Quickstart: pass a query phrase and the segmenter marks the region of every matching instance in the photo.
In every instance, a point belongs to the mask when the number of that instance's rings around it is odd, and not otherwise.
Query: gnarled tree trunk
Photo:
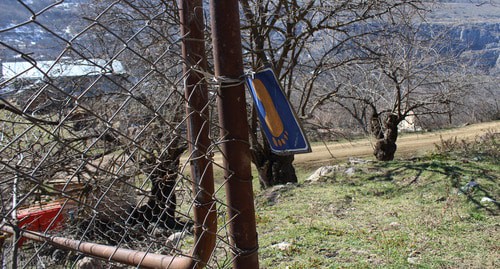
[[[148,168],[144,169],[150,171],[148,176],[151,181],[151,188],[149,198],[145,204],[135,207],[131,213],[132,217],[128,221],[129,226],[140,222],[145,229],[151,224],[164,228],[175,229],[181,229],[185,224],[176,218],[175,214],[177,205],[176,200],[175,188],[178,175],[178,169],[181,155],[186,149],[186,145],[177,145],[179,146],[170,148],[161,155],[156,157],[147,158],[143,165]],[[156,164],[157,160],[160,163]]]
[[[297,183],[297,177],[293,165],[294,155],[290,155],[284,156],[277,155],[271,152],[254,152],[254,155],[260,155],[259,161],[253,162],[256,164],[258,172],[260,185],[262,189],[272,186],[289,183]]]
[[[294,159],[294,155],[278,155],[273,153],[262,134],[262,145],[259,141],[257,133],[257,122],[255,113],[254,113],[251,121],[252,125],[250,129],[251,130],[250,139],[251,145],[252,161],[255,165],[258,171],[260,185],[262,189],[281,184],[292,183],[297,183],[297,178],[293,164]]]
[[[372,130],[373,134],[377,139],[374,150],[374,154],[377,160],[382,161],[390,161],[394,159],[395,153],[397,149],[397,145],[396,143],[398,136],[398,126],[400,119],[397,115],[393,114],[388,115],[386,119],[382,122],[379,117],[378,113],[374,113],[371,120]]]

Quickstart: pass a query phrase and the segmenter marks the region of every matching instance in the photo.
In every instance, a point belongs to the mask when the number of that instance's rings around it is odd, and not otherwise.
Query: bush
[[[440,144],[436,144],[436,154],[453,157],[459,157],[469,159],[473,159],[478,161],[486,159],[495,163],[500,162],[500,149],[498,141],[500,137],[500,133],[493,130],[488,130],[485,134],[476,137],[474,141],[458,140],[457,137],[451,139],[445,140],[441,138]]]

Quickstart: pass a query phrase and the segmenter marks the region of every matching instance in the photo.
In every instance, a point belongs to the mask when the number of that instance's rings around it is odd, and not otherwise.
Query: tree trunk
[[[155,158],[151,158],[146,161],[147,165],[154,167],[149,175],[151,182],[150,196],[145,205],[134,207],[131,213],[132,217],[129,219],[128,224],[133,225],[140,222],[145,229],[151,224],[156,225],[159,227],[173,229],[182,229],[185,224],[176,218],[175,214],[177,205],[176,200],[175,188],[178,175],[177,171],[182,153],[185,151],[186,147],[183,145],[178,147],[169,149],[165,155]],[[161,161],[160,165],[155,165],[155,161]]]
[[[393,160],[397,147],[396,143],[398,136],[398,124],[400,121],[398,116],[392,114],[388,116],[383,125],[381,123],[378,118],[378,115],[372,116],[372,129],[377,131],[373,133],[377,139],[374,150],[374,154],[377,160],[382,161],[389,161]],[[377,123],[379,127],[373,125]]]
[[[294,159],[294,155],[277,155],[273,154],[262,133],[261,135],[261,139],[258,138],[257,131],[258,128],[257,119],[255,108],[252,109],[252,114],[250,130],[250,141],[251,145],[252,161],[255,165],[257,169],[261,188],[265,189],[276,185],[290,183],[296,183],[298,182],[293,163]]]
[[[277,185],[289,183],[297,183],[297,177],[293,165],[294,155],[290,155],[284,156],[274,154],[270,152],[263,156],[263,161],[257,167],[259,178],[260,185],[262,189]]]

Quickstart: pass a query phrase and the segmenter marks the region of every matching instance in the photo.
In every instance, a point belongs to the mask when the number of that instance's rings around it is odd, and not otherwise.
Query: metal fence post
[[[17,211],[18,203],[17,196],[19,181],[19,173],[16,173],[13,183],[12,194],[12,223],[18,225],[18,219]],[[17,268],[18,266],[17,261],[18,263],[18,255],[19,251],[18,247],[20,238],[19,228],[14,229],[12,242],[11,265],[10,263],[11,268]],[[24,158],[22,153],[19,156],[20,158],[16,165],[16,169],[20,169],[19,168]]]
[[[3,247],[5,240],[6,235],[1,231],[0,232],[0,268],[4,268],[7,267],[5,263],[6,263],[3,250]]]
[[[229,216],[231,220],[229,229],[234,258],[233,263],[233,269],[257,269],[259,265],[258,260],[258,248],[251,169],[251,161],[248,137],[248,130],[245,91],[243,83],[243,65],[238,0],[227,0],[223,1],[211,0],[210,5],[215,75],[220,83],[218,95],[218,104],[219,118],[222,129],[221,133],[223,141],[222,150],[225,170],[227,201],[229,208]]]
[[[211,144],[209,133],[208,89],[203,73],[207,68],[204,31],[203,4],[202,0],[180,0],[180,13],[182,41],[182,52],[184,63],[183,67],[185,96],[187,100],[186,112],[187,116],[187,128],[190,157],[191,174],[193,181],[193,191],[195,195],[194,221],[196,222],[194,226],[195,245],[192,251],[193,256],[201,261],[195,268],[201,268],[208,262],[215,247],[217,228],[216,204],[213,196],[214,190],[213,167],[207,156],[207,151]]]

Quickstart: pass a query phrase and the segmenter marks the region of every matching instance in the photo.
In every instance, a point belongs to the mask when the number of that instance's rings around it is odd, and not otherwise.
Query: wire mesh
[[[176,1],[144,0],[140,1],[54,0],[22,1],[7,0],[0,4],[6,15],[0,22],[0,58],[2,62],[2,77],[0,81],[0,196],[1,203],[0,268],[126,268],[124,264],[87,257],[85,253],[23,238],[18,233],[33,231],[45,236],[54,236],[152,253],[187,257],[194,242],[193,232],[195,199],[194,182],[187,168],[193,157],[186,152],[190,142],[186,134],[186,106],[190,105],[184,95],[179,19]],[[226,228],[231,220],[226,216],[227,208],[221,188],[226,182],[217,180],[215,194],[218,228],[216,246],[206,268],[230,268],[233,253]],[[211,126],[212,146],[202,158],[212,161],[218,150],[220,130],[212,112],[207,120]],[[216,94],[210,94],[208,108],[214,107]],[[14,230],[13,234],[4,232],[8,228]],[[216,171],[222,168],[215,163]]]

